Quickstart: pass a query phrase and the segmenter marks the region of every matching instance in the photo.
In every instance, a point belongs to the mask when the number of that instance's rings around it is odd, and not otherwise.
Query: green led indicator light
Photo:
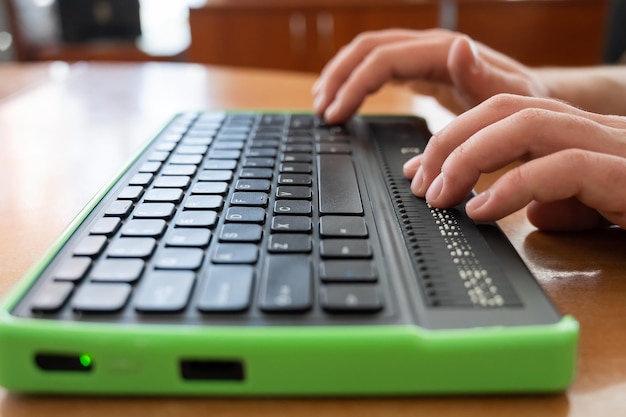
[[[92,363],[92,358],[90,355],[86,354],[82,354],[81,356],[80,354],[79,360],[82,366],[86,368],[90,367]]]

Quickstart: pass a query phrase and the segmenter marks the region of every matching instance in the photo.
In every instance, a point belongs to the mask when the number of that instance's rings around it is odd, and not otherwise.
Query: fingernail
[[[474,40],[468,37],[467,39],[472,55],[473,59],[472,66],[472,70],[475,72],[479,71],[480,67],[480,61],[478,48]]]
[[[333,120],[334,116],[338,109],[338,104],[335,100],[331,105],[327,107],[326,111],[324,112],[324,116],[326,120]]]
[[[466,205],[466,211],[474,211],[478,210],[483,206],[486,204],[490,197],[490,193],[489,190],[487,190],[470,199]]]
[[[412,180],[411,189],[414,194],[418,196],[423,196],[424,194],[424,189],[423,191],[424,183],[424,176],[423,167],[420,165],[418,168],[416,173]]]
[[[311,93],[314,95],[316,95],[317,94],[320,87],[322,83],[321,84],[321,79],[318,78],[313,85],[311,89]]]
[[[315,98],[314,103],[314,109],[318,111],[320,110],[322,105],[325,100],[325,94],[322,93]]]
[[[408,173],[415,173],[421,164],[421,155],[419,155],[411,158],[404,163],[403,168],[403,172]],[[414,174],[410,176],[412,177]]]
[[[428,201],[436,200],[442,192],[444,183],[443,173],[440,173],[431,184],[427,191],[425,196]]]

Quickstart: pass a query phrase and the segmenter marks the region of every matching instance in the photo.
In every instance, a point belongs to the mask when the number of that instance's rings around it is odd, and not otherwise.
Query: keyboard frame
[[[513,282],[525,303],[524,308],[503,308],[505,319],[495,319],[491,311],[432,309],[418,295],[418,281],[410,278],[414,272],[408,252],[400,250],[401,232],[397,223],[387,216],[370,219],[384,224],[377,228],[382,247],[394,248],[398,262],[387,262],[387,275],[396,281],[388,291],[393,308],[387,313],[369,318],[333,317],[330,321],[292,318],[248,321],[230,319],[181,324],[155,320],[121,323],[108,320],[73,321],[18,317],[13,313],[30,288],[37,285],[39,277],[85,221],[90,219],[97,207],[160,137],[160,133],[90,202],[43,258],[12,291],[0,308],[0,384],[11,390],[25,392],[102,394],[233,395],[371,395],[536,392],[560,391],[570,384],[574,376],[579,324],[571,317],[558,314],[496,224],[478,225],[499,256],[507,257],[510,273],[521,276]],[[362,118],[353,122],[362,149],[357,150],[359,185],[369,198],[375,213],[394,211],[389,199],[372,192],[388,187],[371,143],[361,140],[366,133]],[[180,365],[185,359],[242,365],[242,378],[234,380],[215,378],[196,380],[182,378]],[[41,370],[33,358],[40,353],[77,356],[88,354],[94,361],[88,372]],[[380,116],[380,120],[394,121],[410,116]],[[410,117],[413,122],[424,124],[422,119]]]

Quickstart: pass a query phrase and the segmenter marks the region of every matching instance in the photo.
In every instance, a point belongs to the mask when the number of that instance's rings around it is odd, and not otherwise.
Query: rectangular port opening
[[[46,371],[59,371],[82,372],[90,372],[93,368],[93,361],[90,355],[86,354],[67,354],[45,353],[37,353],[35,356],[35,362],[39,369]]]
[[[244,381],[244,366],[242,362],[237,360],[211,360],[189,359],[180,361],[180,368],[183,379],[192,380],[212,380],[235,381]]]

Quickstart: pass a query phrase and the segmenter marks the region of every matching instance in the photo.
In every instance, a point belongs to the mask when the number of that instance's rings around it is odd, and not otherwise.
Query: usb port
[[[210,360],[190,359],[180,360],[180,368],[183,379],[192,380],[217,380],[240,381],[244,381],[244,366],[242,362],[237,360]]]

